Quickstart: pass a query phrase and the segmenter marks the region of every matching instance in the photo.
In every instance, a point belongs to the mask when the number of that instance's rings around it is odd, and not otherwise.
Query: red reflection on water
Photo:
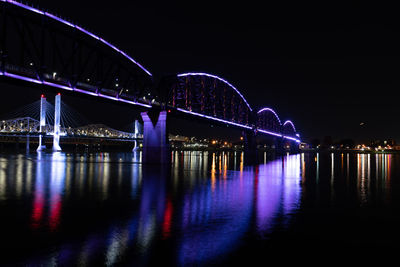
[[[166,209],[164,215],[163,223],[162,228],[162,235],[164,239],[168,238],[170,236],[171,232],[171,224],[172,220],[173,206],[170,198],[168,196],[167,200]]]
[[[31,223],[32,228],[37,228],[40,226],[40,222],[43,216],[44,208],[44,200],[43,193],[41,192],[37,192],[36,194],[35,192],[35,197],[32,214],[32,225]]]
[[[51,206],[49,220],[49,226],[52,231],[56,230],[58,225],[59,225],[60,219],[61,204],[61,200],[59,195],[55,195],[51,200]]]
[[[44,215],[45,197],[43,178],[41,174],[42,174],[41,169],[41,163],[39,162],[37,169],[37,175],[35,184],[34,197],[33,208],[31,218],[32,224],[31,222],[31,227],[35,229],[39,227],[42,219]]]

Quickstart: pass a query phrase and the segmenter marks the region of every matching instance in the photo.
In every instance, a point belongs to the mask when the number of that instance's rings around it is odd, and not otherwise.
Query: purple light
[[[229,86],[237,92],[244,101],[250,110],[251,112],[252,110],[252,109],[242,94],[232,85],[227,81],[217,76],[205,73],[183,73],[185,74],[180,74],[176,75],[179,77],[192,76],[204,76],[214,78],[220,81],[221,81]]]
[[[76,28],[81,31],[95,39],[99,40],[100,38],[94,34],[84,29],[77,25],[75,25]]]
[[[40,84],[44,83],[42,81],[31,78],[26,77],[10,73],[6,72],[4,72],[4,75],[9,77],[22,80],[35,83]]]
[[[75,25],[69,22],[54,15],[50,13],[46,12],[44,12],[44,16],[45,15],[53,19],[58,21],[71,27],[75,27]]]
[[[295,141],[298,143],[300,143],[300,140],[292,137],[287,136],[283,136],[283,138]]]
[[[152,108],[152,106],[147,104],[136,102],[131,101],[119,98],[118,101],[124,102],[127,103],[141,106],[149,108]]]
[[[290,124],[295,132],[296,132],[296,129],[293,123],[289,120],[288,120],[284,122],[283,126],[287,125],[285,124]]]
[[[98,94],[93,92],[88,91],[76,88],[74,88],[73,91],[74,91],[90,95],[94,96],[98,96]]]
[[[98,96],[109,99],[113,100],[118,101],[118,98],[106,95],[102,94],[99,93]]]
[[[113,49],[120,53],[122,52],[116,47],[105,40],[101,38],[99,40],[101,41]]]
[[[185,109],[177,108],[177,110],[182,112],[197,116],[213,120],[229,124],[247,129],[251,130],[253,128],[252,127],[245,125],[232,122],[217,118],[210,116],[197,113],[186,110]],[[258,129],[256,131],[274,136],[280,137],[298,142],[298,143],[301,142],[297,139],[277,133],[269,131]]]
[[[279,137],[283,137],[282,134],[280,134],[273,132],[268,131],[259,129],[256,130],[259,132],[260,132],[271,135]]]
[[[301,141],[297,139],[292,137],[287,136],[273,132],[268,131],[259,129],[257,129],[257,131],[263,133],[279,137],[283,137],[282,138],[291,140],[295,141],[299,143]]]
[[[43,84],[48,85],[54,87],[55,87],[66,90],[72,91],[74,90],[70,87],[66,86],[53,83],[45,81],[43,81]]]
[[[247,129],[252,129],[252,127],[245,125],[228,121],[221,119],[210,116],[197,113],[189,111],[179,108],[177,108],[177,110],[185,113],[191,114],[197,116],[202,117],[213,120],[229,124],[240,127]]]
[[[27,10],[32,11],[39,14],[44,15],[48,17],[58,21],[64,24],[77,29],[78,30],[92,37],[97,40],[101,41],[108,46],[121,54],[135,64],[150,76],[152,76],[152,74],[140,64],[134,60],[134,59],[105,40],[98,37],[94,34],[89,32],[90,31],[85,30],[81,27],[69,22],[54,15],[50,13],[41,11],[13,0],[1,0],[1,1],[10,3],[11,4],[18,6]]]
[[[276,112],[272,109],[267,107],[263,108],[256,113],[258,114],[265,111],[269,111],[273,113],[278,120],[280,125],[281,125],[281,121],[278,116]]]
[[[10,2],[8,3],[13,4],[23,8],[43,15],[45,13],[39,10],[24,4],[20,3],[16,1],[11,0],[7,0],[2,2]]]

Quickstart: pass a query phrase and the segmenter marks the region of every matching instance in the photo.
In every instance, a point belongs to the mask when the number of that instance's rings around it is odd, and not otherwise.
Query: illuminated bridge
[[[145,161],[168,161],[167,129],[167,117],[181,117],[190,119],[194,118],[215,124],[227,125],[242,130],[244,134],[246,147],[250,150],[254,150],[255,139],[257,135],[269,136],[275,140],[278,148],[289,143],[293,146],[300,142],[300,138],[292,121],[282,121],[276,112],[270,108],[254,110],[237,88],[227,81],[215,75],[204,73],[184,73],[169,77],[164,77],[158,85],[154,84],[153,76],[148,70],[129,55],[101,37],[78,25],[49,12],[12,0],[0,0],[0,81],[24,84],[34,84],[40,88],[44,88],[69,91],[70,93],[83,94],[118,102],[122,104],[135,106],[143,111],[142,116],[144,122],[143,147]],[[153,96],[157,87],[157,96]]]
[[[60,135],[63,136],[84,137],[107,138],[130,139],[139,139],[143,137],[134,133],[126,132],[113,129],[105,125],[99,124],[91,124],[75,128],[71,127],[60,127]],[[51,124],[46,124],[42,133],[40,130],[40,121],[29,117],[25,117],[21,118],[17,118],[6,120],[0,120],[0,135],[15,134],[25,134],[36,135],[43,134],[54,135],[54,128]]]

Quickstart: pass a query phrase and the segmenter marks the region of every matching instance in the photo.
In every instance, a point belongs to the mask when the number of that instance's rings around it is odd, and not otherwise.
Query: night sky
[[[352,138],[358,141],[389,138],[400,140],[400,126],[397,122],[400,112],[397,103],[400,99],[397,95],[399,84],[399,22],[394,7],[378,2],[371,4],[364,1],[293,1],[153,1],[127,1],[37,0],[32,2],[82,26],[109,41],[128,53],[150,71],[156,78],[164,75],[192,71],[206,72],[225,78],[240,90],[255,110],[267,106],[276,110],[282,120],[291,119],[307,142],[315,137],[322,138],[328,135],[335,139]]]

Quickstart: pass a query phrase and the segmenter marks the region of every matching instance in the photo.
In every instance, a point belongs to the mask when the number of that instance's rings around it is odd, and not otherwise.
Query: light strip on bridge
[[[290,124],[293,128],[293,129],[296,133],[296,129],[293,123],[291,122],[293,121],[288,120],[284,122],[283,126],[287,125],[285,124]]]
[[[43,84],[43,82],[39,80],[35,79],[22,76],[6,72],[4,72],[4,75],[9,77],[22,80],[35,83],[39,84]]]
[[[271,135],[284,138],[285,139],[287,139],[298,142],[299,144],[300,142],[300,140],[289,136],[287,136],[280,134],[264,130],[258,129],[256,130],[259,132],[260,132]]]
[[[271,111],[275,116],[278,120],[280,125],[282,125],[281,121],[279,117],[276,112],[272,109],[267,107],[263,108],[256,113],[258,114],[265,111]]]
[[[252,127],[245,125],[228,121],[214,117],[206,115],[200,114],[201,113],[192,112],[184,109],[178,108],[177,109],[177,110],[182,112],[190,114],[201,117],[217,121],[225,123],[236,126],[247,129],[251,130],[252,128]]]
[[[284,138],[284,139],[288,139],[300,143],[300,140],[289,136],[287,136],[273,132],[268,131],[260,129],[257,129],[258,132],[260,132],[271,135]]]
[[[43,84],[50,86],[55,87],[66,90],[72,91],[74,90],[70,87],[66,86],[53,83],[45,81],[43,81]]]
[[[176,110],[189,114],[205,118],[221,122],[229,124],[240,127],[251,130],[253,128],[249,126],[236,123],[228,121],[210,116],[201,114],[194,112],[189,111],[184,109],[178,108],[176,108]],[[257,131],[263,133],[275,136],[280,137],[298,142],[299,144],[300,140],[293,138],[294,137],[284,136],[284,135],[273,132],[268,131],[259,129],[257,129]]]
[[[268,131],[259,129],[257,129],[257,131],[263,133],[279,137],[284,137],[282,136],[284,135],[280,134],[273,132]]]
[[[45,81],[42,81],[35,79],[22,76],[6,72],[2,73],[1,71],[0,74],[8,77],[25,81],[34,83],[47,85],[49,86],[58,88],[70,91],[74,91],[98,97],[110,99],[116,101],[124,102],[130,104],[137,105],[149,108],[153,106],[146,104],[132,101],[106,95],[92,92],[76,88],[73,88],[68,86],[60,85],[53,83]]]
[[[204,73],[182,73],[184,74],[180,74],[176,75],[179,77],[192,76],[204,76],[213,78],[218,80],[221,81],[229,86],[237,92],[244,101],[250,110],[251,112],[252,110],[252,109],[244,97],[239,91],[237,88],[236,88],[231,84],[227,81],[215,75]]]
[[[300,140],[292,137],[287,136],[283,136],[283,138],[295,141],[298,143],[300,143]]]
[[[83,29],[83,28],[65,20],[54,15],[50,13],[42,11],[38,9],[29,6],[18,2],[13,0],[0,0],[3,2],[7,2],[13,5],[18,6],[27,10],[43,15],[58,21],[66,25],[76,29],[90,36],[95,39],[100,41],[111,48],[116,51],[135,64],[150,76],[152,76],[152,74],[139,63],[136,61],[131,57],[124,52],[120,50],[116,47],[110,43],[92,33],[88,31]]]

